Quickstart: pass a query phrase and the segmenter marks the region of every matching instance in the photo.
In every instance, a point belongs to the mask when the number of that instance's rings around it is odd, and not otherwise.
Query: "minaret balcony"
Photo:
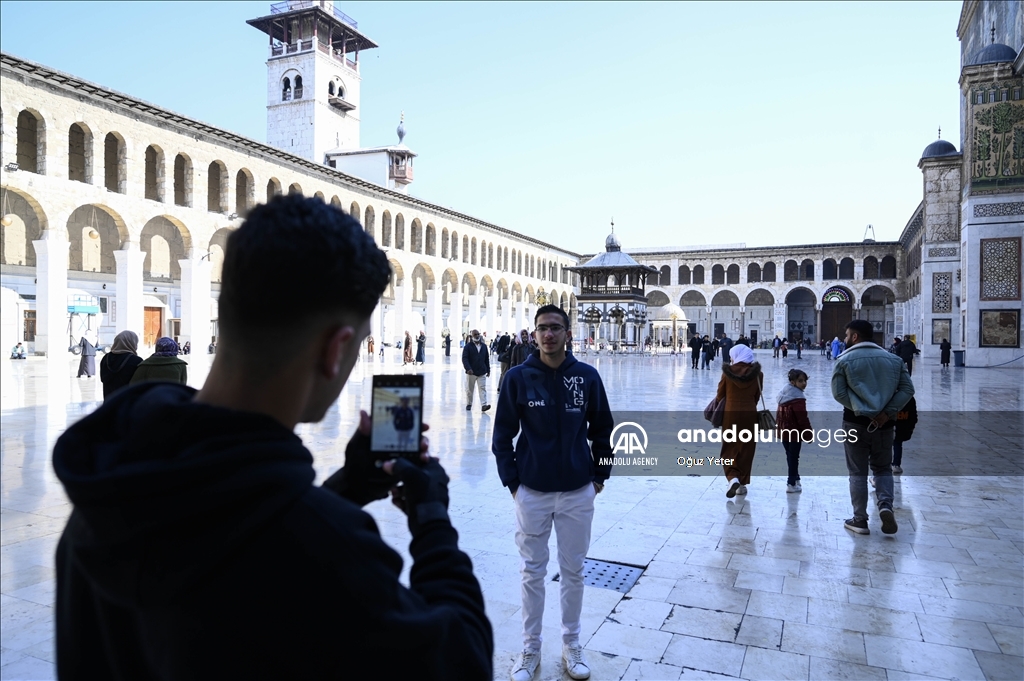
[[[402,166],[390,166],[389,171],[389,178],[396,181],[408,183],[413,181],[413,167],[410,165],[404,165]]]

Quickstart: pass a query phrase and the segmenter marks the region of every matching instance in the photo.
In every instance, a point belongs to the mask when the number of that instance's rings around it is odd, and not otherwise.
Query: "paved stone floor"
[[[643,576],[628,594],[587,587],[582,632],[595,679],[1020,679],[1024,677],[1024,493],[1022,476],[914,476],[915,464],[930,457],[914,437],[905,449],[904,474],[896,480],[897,536],[882,536],[873,515],[871,536],[852,536],[841,524],[850,513],[847,479],[841,476],[804,477],[802,495],[785,494],[785,458],[778,446],[759,448],[755,479],[746,498],[726,501],[723,477],[614,477],[598,499],[590,557],[647,566]],[[97,379],[73,379],[74,361],[33,360],[0,364],[2,422],[1,677],[5,679],[53,679],[53,553],[70,508],[48,460],[53,442],[68,424],[96,408],[101,391]],[[426,388],[425,420],[431,424],[431,446],[451,475],[451,515],[482,584],[496,636],[495,679],[505,679],[520,642],[519,571],[511,499],[499,481],[489,452],[492,415],[464,411],[463,374],[457,360],[428,356]],[[713,394],[720,370],[692,371],[685,357],[594,357],[582,357],[601,369],[614,410],[701,410]],[[1019,433],[1024,387],[1021,369],[951,369],[918,365],[914,377],[920,409],[944,420],[974,413],[1005,412]],[[392,357],[359,362],[336,408],[322,424],[301,427],[299,433],[315,455],[320,479],[339,466],[359,408],[368,408],[371,374],[404,370]],[[816,412],[838,412],[829,392],[830,364],[816,352],[782,361],[758,351],[766,371],[766,394],[773,397],[785,382],[785,370],[797,365],[809,372],[808,409]],[[560,679],[557,582],[550,582],[540,679]],[[387,540],[407,558],[408,533],[401,515],[385,501],[369,506]],[[992,429],[975,431],[979,447],[997,449],[1021,470],[1021,442],[1005,443]],[[207,356],[191,357],[190,382],[199,386],[207,372]]]

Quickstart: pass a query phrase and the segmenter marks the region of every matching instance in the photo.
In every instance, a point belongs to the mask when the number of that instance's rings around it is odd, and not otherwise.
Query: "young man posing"
[[[601,491],[610,474],[611,465],[599,465],[600,459],[611,459],[610,437],[614,424],[600,376],[594,368],[565,353],[570,336],[568,315],[558,306],[544,305],[535,315],[535,337],[539,347],[524,363],[509,370],[497,406],[492,445],[500,478],[513,495],[516,515],[516,540],[522,559],[523,651],[516,659],[511,674],[512,681],[530,681],[539,666],[549,537],[553,524],[557,535],[562,617],[562,658],[571,679],[587,679],[591,675],[579,641],[583,592],[582,571],[590,540],[595,495]]]
[[[490,370],[489,348],[480,333],[477,329],[472,329],[470,336],[470,340],[463,349],[462,362],[467,375],[466,392],[467,403],[466,411],[471,411],[472,407],[474,387],[478,389],[482,412],[488,411],[490,406],[487,400],[486,385]]]
[[[62,679],[492,679],[493,638],[478,583],[447,516],[447,477],[436,459],[423,455],[420,466],[401,459],[378,467],[369,450],[369,417],[365,414],[346,451],[344,468],[317,487],[312,456],[293,431],[298,423],[320,422],[344,386],[369,330],[369,318],[391,274],[386,257],[355,219],[317,199],[288,194],[256,208],[227,241],[219,306],[220,342],[207,380],[201,392],[180,384],[144,383],[120,391],[58,438],[53,467],[75,507],[57,548],[56,643],[58,676]],[[404,485],[392,494],[408,516],[413,563],[408,589],[400,584],[402,558],[382,540],[374,521],[360,506],[384,497],[399,479]],[[264,348],[288,345],[290,352],[267,354]]]

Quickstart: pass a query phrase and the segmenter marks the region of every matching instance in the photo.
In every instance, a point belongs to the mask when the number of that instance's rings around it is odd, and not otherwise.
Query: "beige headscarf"
[[[138,338],[137,334],[129,330],[125,330],[117,334],[111,346],[111,354],[137,354]]]

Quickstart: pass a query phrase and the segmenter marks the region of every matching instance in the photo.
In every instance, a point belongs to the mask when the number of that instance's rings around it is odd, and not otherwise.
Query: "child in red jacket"
[[[783,388],[777,397],[778,406],[776,418],[777,432],[786,452],[788,468],[787,493],[798,493],[802,491],[798,469],[799,455],[802,441],[813,441],[813,430],[806,411],[806,399],[804,393],[808,380],[807,374],[799,369],[791,369],[788,374],[789,384]]]

